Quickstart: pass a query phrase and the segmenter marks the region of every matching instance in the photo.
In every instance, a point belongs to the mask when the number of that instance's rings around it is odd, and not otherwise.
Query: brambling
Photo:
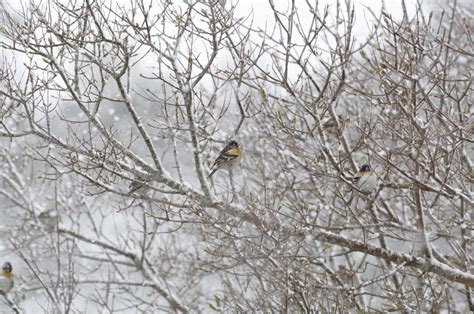
[[[355,186],[356,190],[353,190],[349,200],[347,203],[349,205],[353,199],[356,191],[361,192],[365,194],[369,194],[376,188],[377,182],[377,178],[373,172],[368,164],[363,164],[358,171],[351,180],[353,185]]]
[[[12,288],[14,284],[13,278],[12,267],[11,263],[9,262],[5,262],[2,267],[2,269],[0,273],[0,292],[3,293],[8,293]]]
[[[235,167],[239,164],[243,157],[243,150],[241,146],[236,141],[232,140],[226,145],[217,158],[214,162],[211,168],[211,172],[208,177],[211,177],[217,170],[221,169],[225,169],[229,170]]]

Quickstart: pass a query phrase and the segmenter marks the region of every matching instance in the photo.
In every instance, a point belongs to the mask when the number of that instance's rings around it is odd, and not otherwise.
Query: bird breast
[[[4,292],[5,293],[9,292],[12,289],[13,285],[13,281],[12,274],[4,274],[0,275],[0,291]]]
[[[366,175],[368,176],[363,176],[361,177],[359,182],[358,183],[358,189],[363,192],[366,193],[370,193],[375,188],[377,183],[377,179],[375,175]]]

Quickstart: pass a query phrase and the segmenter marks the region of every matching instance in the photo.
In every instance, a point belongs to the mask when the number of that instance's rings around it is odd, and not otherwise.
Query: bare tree
[[[419,311],[474,311],[472,257],[472,64],[471,11],[456,2],[429,14],[420,6],[411,15],[403,2],[403,18],[397,19],[386,10],[371,13],[368,38],[355,37],[355,7],[349,0],[330,6],[294,0],[284,5],[268,0],[270,16],[265,30],[252,23],[252,15],[238,16],[236,2],[197,0],[180,3],[135,0],[123,5],[100,0],[75,1],[30,2],[20,10],[2,6],[1,128],[2,144],[2,237],[15,261],[16,283],[5,306],[20,310],[39,305],[44,312],[71,312],[97,310],[113,312],[222,312]],[[234,172],[220,171],[209,181],[209,166],[229,139],[236,139],[245,149],[244,163]],[[379,182],[373,192],[365,195],[350,179],[365,162],[373,168]]]

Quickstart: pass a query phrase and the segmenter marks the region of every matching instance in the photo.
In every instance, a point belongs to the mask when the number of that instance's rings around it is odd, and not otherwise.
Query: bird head
[[[228,143],[228,147],[231,148],[239,147],[238,141],[237,143],[235,140],[233,140]]]
[[[11,273],[12,271],[12,266],[10,262],[5,262],[2,267],[2,271],[7,273]]]
[[[363,164],[360,168],[359,172],[367,172],[371,171],[371,169],[369,165],[367,164]]]

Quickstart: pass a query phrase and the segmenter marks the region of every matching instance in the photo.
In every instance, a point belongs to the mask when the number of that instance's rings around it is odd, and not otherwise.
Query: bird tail
[[[349,206],[350,206],[350,205],[353,200],[355,193],[354,189],[351,193],[351,194],[348,201],[347,201],[346,205]]]
[[[218,170],[217,166],[216,168],[212,169],[211,173],[208,175],[208,178],[211,178],[214,173]]]

